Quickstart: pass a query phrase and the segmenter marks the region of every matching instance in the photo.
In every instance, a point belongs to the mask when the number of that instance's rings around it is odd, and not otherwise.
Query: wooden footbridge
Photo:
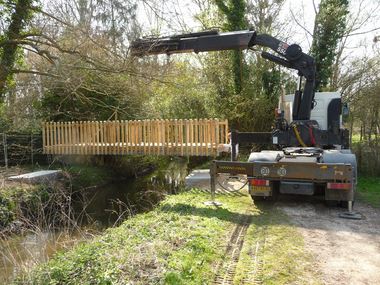
[[[228,121],[216,119],[196,119],[194,120],[149,120],[127,121],[91,121],[69,122],[48,122],[43,124],[43,149],[45,154],[64,155],[113,155],[136,154],[165,155],[188,156],[216,156],[218,153],[218,145],[227,143],[228,137]]]

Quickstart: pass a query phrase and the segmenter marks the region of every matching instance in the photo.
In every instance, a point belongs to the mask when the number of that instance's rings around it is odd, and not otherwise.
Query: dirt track
[[[305,245],[305,249],[313,254],[317,271],[320,272],[320,278],[324,285],[359,285],[363,284],[374,285],[380,284],[380,210],[363,203],[356,202],[354,210],[362,214],[363,220],[350,220],[339,218],[339,214],[346,210],[338,207],[327,207],[322,196],[318,197],[314,196],[310,197],[304,196],[287,196],[281,195],[276,203],[272,206],[277,207],[283,211],[290,217],[291,221],[298,229],[304,237]],[[209,185],[208,180],[207,183],[199,183],[198,187],[207,189]],[[232,185],[224,185],[234,188],[239,188],[232,183]],[[218,192],[224,193],[223,189],[218,189]]]
[[[362,221],[342,219],[337,216],[345,210],[337,207],[326,207],[323,202],[313,197],[306,202],[302,199],[294,201],[294,197],[291,199],[285,197],[280,199],[275,205],[286,213],[304,236],[306,250],[310,251],[315,257],[317,269],[321,274],[321,281],[325,284],[350,284],[354,285],[365,284],[380,284],[380,210],[362,203],[356,203],[355,210],[359,212],[365,217]]]

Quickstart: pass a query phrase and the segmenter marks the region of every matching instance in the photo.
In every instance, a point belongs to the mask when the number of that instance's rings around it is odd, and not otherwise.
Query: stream
[[[116,226],[129,217],[137,213],[149,211],[162,199],[163,195],[176,193],[183,183],[188,171],[187,160],[176,158],[171,161],[166,169],[157,170],[146,176],[113,183],[103,186],[86,190],[80,199],[74,203],[74,212],[79,218],[79,227],[75,230],[47,231],[29,232],[21,236],[11,236],[5,239],[0,239],[0,284],[8,284],[20,273],[29,271],[39,264],[47,261],[58,251],[66,251],[79,242],[87,240],[100,233],[108,227]]]

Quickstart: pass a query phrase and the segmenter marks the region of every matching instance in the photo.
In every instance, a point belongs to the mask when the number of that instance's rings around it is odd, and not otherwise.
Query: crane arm
[[[293,120],[309,120],[314,98],[314,90],[316,73],[314,59],[310,56],[304,53],[299,45],[295,44],[290,45],[271,36],[266,34],[258,34],[254,31],[249,30],[220,33],[215,30],[202,32],[185,34],[159,38],[145,38],[134,41],[131,45],[130,51],[133,56],[141,56],[159,54],[177,54],[175,53],[205,52],[227,50],[238,50],[249,49],[255,46],[260,46],[269,48],[281,56],[277,56],[266,52],[262,52],[262,57],[281,65],[298,71],[299,75],[305,77],[306,81],[303,93],[299,92],[293,106]]]

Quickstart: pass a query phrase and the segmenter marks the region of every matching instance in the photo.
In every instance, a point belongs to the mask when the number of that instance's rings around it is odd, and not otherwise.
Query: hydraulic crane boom
[[[214,30],[157,38],[145,38],[134,41],[130,49],[132,56],[140,56],[160,54],[165,54],[209,52],[213,51],[253,49],[254,46],[267,47],[279,55],[275,55],[265,51],[261,52],[262,57],[290,69],[297,70],[300,77],[299,87],[294,94],[292,113],[292,120],[290,124],[281,116],[277,118],[275,130],[270,133],[241,133],[231,130],[232,157],[236,157],[234,145],[241,143],[272,143],[280,147],[293,146],[315,146],[325,148],[330,148],[334,145],[341,145],[345,148],[348,147],[347,132],[340,129],[339,119],[340,113],[340,100],[331,111],[330,121],[332,122],[327,130],[320,129],[317,121],[311,119],[311,111],[314,106],[316,71],[314,58],[304,53],[298,44],[288,44],[267,34],[259,34],[251,30],[238,31],[222,33]],[[302,91],[301,86],[303,76],[306,80]]]
[[[203,52],[227,50],[238,50],[249,49],[255,46],[260,46],[270,48],[281,56],[279,57],[267,52],[262,52],[262,57],[269,60],[286,67],[297,70],[300,76],[305,77],[306,81],[303,92],[298,92],[294,103],[293,112],[293,120],[309,120],[311,111],[313,106],[315,79],[316,72],[314,59],[310,56],[304,53],[299,45],[295,44],[290,45],[266,34],[258,34],[254,31],[249,30],[221,33],[214,31],[209,31],[196,33],[192,33],[161,38],[147,38],[138,40],[132,43],[131,48],[131,54],[135,56],[141,56],[157,54],[168,54],[197,52]]]
[[[299,88],[295,92],[292,102],[293,106],[292,119],[285,117],[285,107],[277,117],[275,127],[272,132],[264,133],[245,132],[241,133],[235,130],[231,130],[231,161],[213,161],[210,171],[211,192],[214,200],[217,176],[221,173],[227,173],[231,175],[243,174],[247,176],[249,192],[254,200],[265,199],[275,196],[279,193],[287,194],[312,195],[320,190],[325,191],[325,200],[347,202],[348,208],[352,211],[356,181],[356,158],[348,148],[348,130],[341,129],[341,98],[334,93],[332,98],[320,93],[315,96],[316,69],[314,58],[304,53],[299,45],[295,44],[290,45],[269,35],[257,33],[251,30],[222,33],[211,31],[185,34],[160,38],[148,38],[137,40],[131,44],[131,54],[135,56],[142,56],[156,54],[171,54],[180,53],[251,49],[255,46],[267,47],[279,55],[272,54],[265,51],[261,53],[262,57],[288,68],[297,70],[300,77]],[[267,144],[271,142],[276,146],[278,150],[267,150],[251,153],[247,162],[237,162],[237,144],[245,143]],[[301,90],[303,76],[306,80],[303,90]],[[314,100],[318,107],[311,112],[314,106]],[[289,107],[283,97],[283,104]]]

